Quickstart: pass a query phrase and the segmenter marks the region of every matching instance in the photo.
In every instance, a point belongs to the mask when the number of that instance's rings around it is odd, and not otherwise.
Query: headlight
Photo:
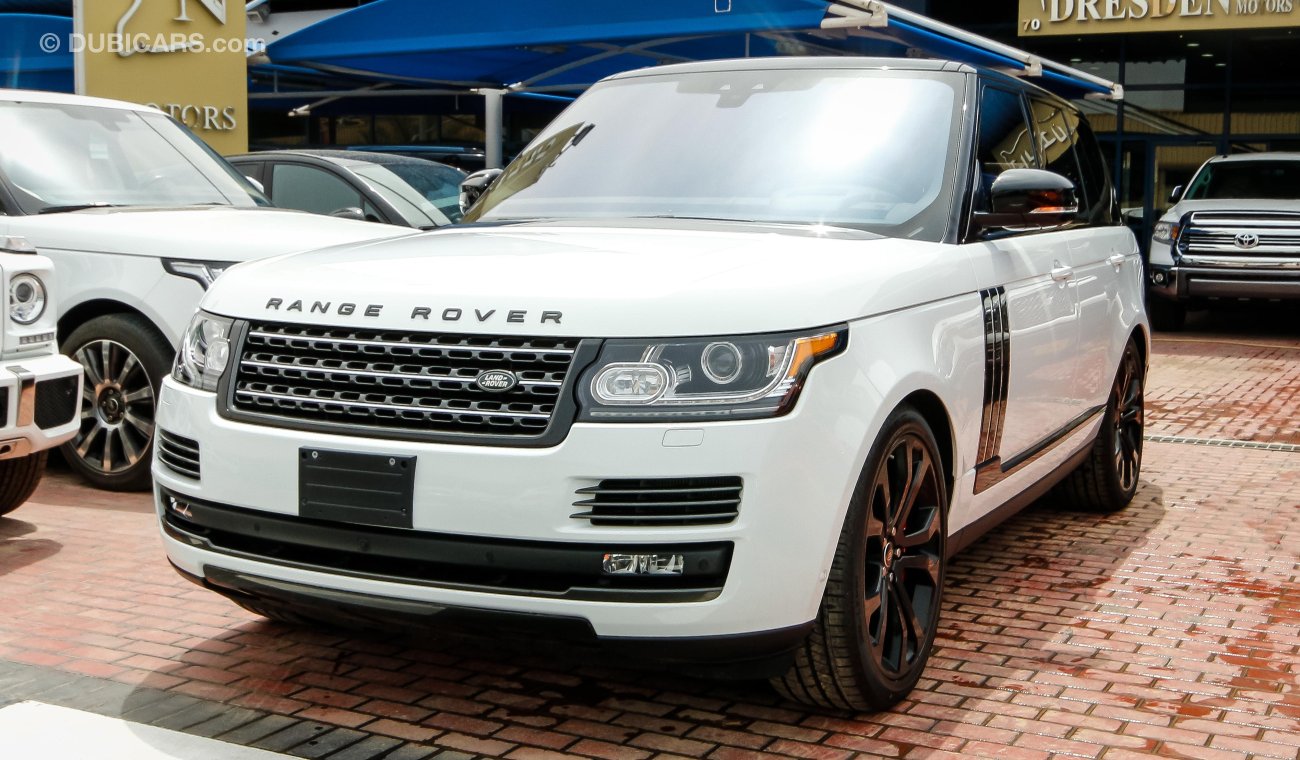
[[[192,260],[170,259],[163,259],[162,263],[165,270],[172,275],[194,280],[207,290],[222,273],[236,262],[227,262]]]
[[[740,419],[778,416],[790,411],[812,365],[841,351],[848,341],[846,326],[815,331],[772,335],[670,340],[607,340],[597,361],[579,383],[582,421],[638,421],[679,419],[702,420]]]
[[[219,380],[229,361],[232,320],[215,316],[200,310],[196,313],[183,336],[172,375],[179,382],[201,390],[215,391]]]
[[[1163,243],[1170,243],[1177,237],[1179,230],[1179,224],[1176,222],[1161,221],[1156,223],[1153,230],[1153,241]]]
[[[39,278],[29,273],[20,273],[11,278],[9,290],[9,314],[11,319],[19,325],[29,325],[35,323],[43,314],[47,300],[46,288]]]

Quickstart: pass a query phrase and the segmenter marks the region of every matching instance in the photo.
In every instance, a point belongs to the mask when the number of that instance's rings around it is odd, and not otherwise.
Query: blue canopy
[[[786,55],[898,55],[917,48],[933,56],[1034,74],[1047,73],[1035,57],[874,0],[638,0],[498,0],[468,4],[458,0],[377,0],[331,17],[271,43],[266,50],[272,62],[390,82],[517,91],[578,91],[606,75],[654,64],[689,60]],[[1110,83],[1052,63],[1052,76],[1043,76],[1038,83],[1069,96],[1118,93]]]
[[[72,19],[67,17],[21,13],[0,13],[0,87],[70,92],[74,91],[74,68],[73,55],[70,51],[70,37],[73,30]]]

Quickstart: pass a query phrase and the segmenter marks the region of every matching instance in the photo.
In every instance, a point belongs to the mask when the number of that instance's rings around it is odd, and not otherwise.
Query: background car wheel
[[[929,426],[917,412],[904,406],[892,414],[874,445],[852,499],[840,537],[814,630],[796,654],[796,661],[787,673],[771,681],[780,693],[793,700],[826,707],[861,710],[881,710],[899,701],[914,687],[926,664],[938,625],[945,561],[948,496],[939,453]]]
[[[1144,430],[1144,394],[1145,368],[1135,342],[1131,339],[1126,346],[1110,393],[1098,435],[1087,460],[1055,488],[1053,494],[1069,508],[1105,513],[1121,510],[1130,503],[1137,489],[1141,466]]]
[[[0,461],[0,516],[6,515],[26,502],[41,480],[47,461],[48,451],[43,451],[23,457]]]
[[[61,452],[72,468],[95,486],[111,490],[146,490],[150,485],[150,466],[156,402],[162,379],[170,368],[172,349],[148,320],[133,314],[112,314],[92,319],[74,330],[63,342],[62,351],[83,365],[85,380],[81,408],[81,428],[75,436],[61,447]]]
[[[1148,314],[1152,327],[1156,330],[1164,332],[1175,332],[1183,329],[1186,319],[1186,309],[1183,304],[1171,301],[1158,297],[1150,297],[1147,301]]]

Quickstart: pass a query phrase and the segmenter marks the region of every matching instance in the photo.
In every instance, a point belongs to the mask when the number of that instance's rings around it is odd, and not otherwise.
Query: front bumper
[[[59,353],[39,357],[0,361],[0,459],[18,458],[57,446],[72,437],[78,429],[78,415],[82,385],[82,367],[77,363]]]
[[[698,424],[575,424],[560,445],[544,448],[492,447],[402,441],[291,430],[230,420],[217,414],[215,396],[165,380],[158,416],[159,431],[196,449],[198,466],[174,468],[154,458],[155,493],[166,551],[177,569],[228,595],[275,596],[328,608],[455,610],[576,621],[601,640],[671,640],[743,638],[788,646],[816,615],[845,511],[859,472],[872,420],[847,412],[840,401],[854,391],[853,363],[837,359],[816,367],[794,413],[777,419]],[[363,526],[300,517],[299,466],[305,450],[317,450],[416,458],[410,527]],[[575,518],[578,491],[607,479],[714,478],[741,477],[744,491],[737,517],[727,524],[612,526]],[[566,581],[565,573],[612,552],[686,556],[687,568],[706,568],[684,585],[591,584],[588,576]]]
[[[1150,290],[1154,294],[1167,299],[1185,301],[1206,298],[1254,299],[1300,299],[1300,269],[1256,269],[1248,268],[1169,266],[1153,265],[1149,277]]]

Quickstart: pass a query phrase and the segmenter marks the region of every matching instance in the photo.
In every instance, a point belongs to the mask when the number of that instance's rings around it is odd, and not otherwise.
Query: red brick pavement
[[[1040,505],[1015,518],[953,561],[937,647],[918,690],[894,710],[876,714],[821,712],[779,701],[761,682],[715,683],[645,665],[611,664],[578,652],[489,643],[342,634],[269,624],[177,578],[163,559],[147,497],[97,493],[56,472],[0,531],[0,663],[22,663],[50,671],[225,703],[224,714],[195,713],[208,736],[230,728],[226,738],[311,756],[373,757],[393,749],[404,757],[480,755],[520,758],[571,756],[602,758],[799,756],[803,757],[1071,757],[1288,758],[1300,753],[1300,453],[1149,442],[1142,489],[1129,510],[1113,516],[1074,515]],[[1197,438],[1293,441],[1294,400],[1300,342],[1267,340],[1279,349],[1204,342],[1226,338],[1193,334],[1155,342],[1150,389],[1152,432]],[[1242,418],[1261,410],[1275,417],[1266,427]]]

